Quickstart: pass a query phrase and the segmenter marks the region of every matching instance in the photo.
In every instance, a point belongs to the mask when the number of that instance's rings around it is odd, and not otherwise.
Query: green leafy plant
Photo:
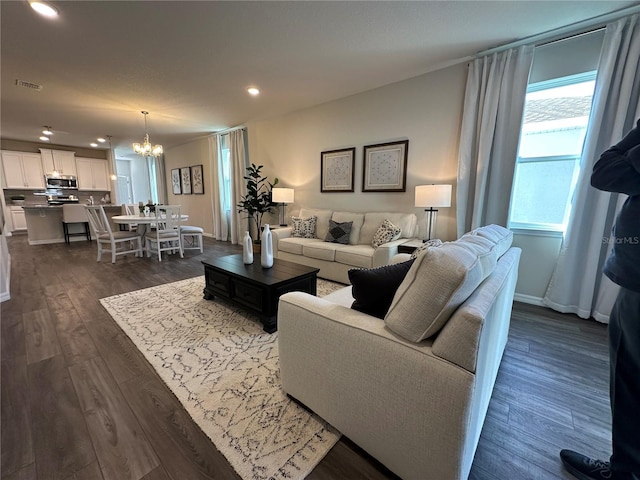
[[[252,163],[246,170],[246,174],[243,178],[247,181],[247,194],[241,197],[241,201],[237,204],[238,212],[247,214],[247,218],[251,220],[256,229],[256,243],[260,243],[259,234],[263,216],[266,212],[271,213],[274,205],[271,200],[271,191],[274,186],[278,184],[279,179],[275,178],[272,184],[269,182],[267,177],[263,177],[261,173],[263,165],[256,165]]]

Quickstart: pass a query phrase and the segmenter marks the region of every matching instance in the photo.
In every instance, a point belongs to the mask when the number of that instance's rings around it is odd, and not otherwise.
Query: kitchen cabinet
[[[79,190],[87,190],[110,191],[110,183],[108,169],[108,163],[106,160],[98,159],[77,157],[76,160],[78,187]]]
[[[66,151],[46,149],[40,148],[43,170],[45,174],[52,174],[55,170],[61,175],[69,176],[67,175],[77,175],[75,153],[71,151]]]
[[[45,188],[44,177],[41,160],[41,155],[33,153],[8,151],[2,151],[2,161],[4,176],[4,188],[29,189],[40,189]]]
[[[11,206],[10,209],[11,218],[13,227],[12,231],[22,230],[26,230],[27,228],[25,213],[22,207],[17,206]]]

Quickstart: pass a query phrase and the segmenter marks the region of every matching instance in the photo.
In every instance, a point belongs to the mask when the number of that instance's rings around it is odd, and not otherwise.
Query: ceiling
[[[5,139],[37,141],[44,124],[54,127],[53,144],[85,147],[98,136],[112,135],[117,157],[132,156],[131,142],[141,142],[145,132],[142,110],[148,111],[148,130],[152,143],[162,143],[166,149],[202,136],[251,121],[294,111],[414,77],[462,60],[478,52],[638,4],[631,1],[480,1],[469,1],[248,2],[231,1],[50,1],[61,12],[58,18],[51,20],[37,15],[25,1],[0,1],[1,33],[1,136]],[[42,91],[16,86],[16,79],[42,85]],[[263,92],[256,98],[245,93],[248,86],[256,86]]]

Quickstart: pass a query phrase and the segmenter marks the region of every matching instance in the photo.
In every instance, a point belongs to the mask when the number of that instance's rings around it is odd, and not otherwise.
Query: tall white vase
[[[261,237],[261,264],[263,268],[269,268],[273,266],[273,255],[272,238],[272,234],[270,230],[269,224],[265,224]]]
[[[248,230],[246,231],[242,241],[243,251],[243,264],[252,264],[254,259],[253,258],[253,249],[252,240]]]

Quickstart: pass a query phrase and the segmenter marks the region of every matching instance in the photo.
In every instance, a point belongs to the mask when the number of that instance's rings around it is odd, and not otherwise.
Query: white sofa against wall
[[[318,276],[349,285],[348,271],[353,268],[371,268],[387,265],[398,252],[398,246],[417,234],[417,218],[415,214],[396,212],[347,212],[302,208],[298,216],[302,218],[316,216],[316,238],[302,238],[292,237],[292,227],[273,229],[273,239],[274,257],[319,268]],[[324,241],[327,235],[330,219],[336,222],[353,222],[348,245]],[[371,241],[385,218],[401,229],[400,237],[396,240],[391,241],[374,248]]]
[[[506,229],[493,225],[467,234],[460,239],[427,250],[416,258],[396,292],[385,320],[352,309],[352,286],[346,287],[322,298],[299,292],[287,293],[280,298],[278,317],[280,368],[283,390],[328,422],[403,479],[463,480],[468,478],[507,339],[521,249],[511,246],[512,234]]]

